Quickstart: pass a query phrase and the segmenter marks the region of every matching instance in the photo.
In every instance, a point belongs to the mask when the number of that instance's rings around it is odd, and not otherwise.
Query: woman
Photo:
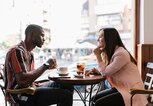
[[[129,89],[132,88],[137,88],[144,89],[143,81],[142,80],[140,76],[139,72],[137,68],[135,59],[132,56],[125,47],[121,40],[121,39],[118,32],[115,28],[104,28],[99,30],[98,45],[98,46],[94,51],[98,64],[98,70],[93,69],[89,72],[95,72],[99,71],[102,75],[106,76],[106,78],[108,81],[111,87],[111,89],[105,90],[100,92],[95,96],[92,98],[94,102],[95,102],[99,101],[101,106],[130,106],[130,99],[131,95],[129,93]],[[133,106],[144,106],[147,104],[147,100],[145,96],[143,95],[135,95],[133,99]]]

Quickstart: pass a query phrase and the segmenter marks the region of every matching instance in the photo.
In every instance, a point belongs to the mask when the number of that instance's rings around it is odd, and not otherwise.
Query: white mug
[[[67,74],[68,69],[67,68],[67,67],[62,66],[58,68],[59,73],[63,74]]]

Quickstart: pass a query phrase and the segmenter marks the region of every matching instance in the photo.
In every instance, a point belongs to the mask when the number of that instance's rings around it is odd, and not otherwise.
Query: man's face
[[[45,41],[44,37],[45,37],[44,29],[43,31],[42,29],[35,32],[37,33],[34,34],[33,43],[34,45],[41,48]]]

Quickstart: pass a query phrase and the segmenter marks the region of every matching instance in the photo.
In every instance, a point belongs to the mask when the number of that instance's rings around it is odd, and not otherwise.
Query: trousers
[[[48,106],[53,104],[57,104],[57,106],[72,106],[73,104],[73,90],[74,90],[73,86],[69,85],[66,85],[58,84],[54,82],[49,82],[44,86],[38,87],[37,86],[36,91],[34,95],[30,95],[26,94],[26,95],[28,98],[28,100],[27,101],[23,103],[21,101],[21,106]]]
[[[118,92],[116,88],[109,88],[111,89],[107,89],[99,92],[95,95],[92,97],[93,104],[91,105],[96,106],[125,106],[124,101],[122,95]]]

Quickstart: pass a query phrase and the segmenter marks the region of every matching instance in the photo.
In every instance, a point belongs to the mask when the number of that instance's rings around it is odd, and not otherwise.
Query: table
[[[54,73],[51,73],[48,77],[49,79],[54,81],[58,83],[66,84],[77,85],[91,85],[91,88],[89,94],[89,106],[90,106],[91,102],[92,90],[95,84],[101,83],[100,82],[105,80],[105,78],[104,78],[100,75],[92,75],[86,76],[82,78],[80,78],[74,77],[74,73],[69,74],[71,75],[65,76],[61,76],[61,77]],[[76,91],[79,95],[85,106],[86,106],[86,97],[83,97],[83,96],[79,90],[77,89],[75,89]]]

